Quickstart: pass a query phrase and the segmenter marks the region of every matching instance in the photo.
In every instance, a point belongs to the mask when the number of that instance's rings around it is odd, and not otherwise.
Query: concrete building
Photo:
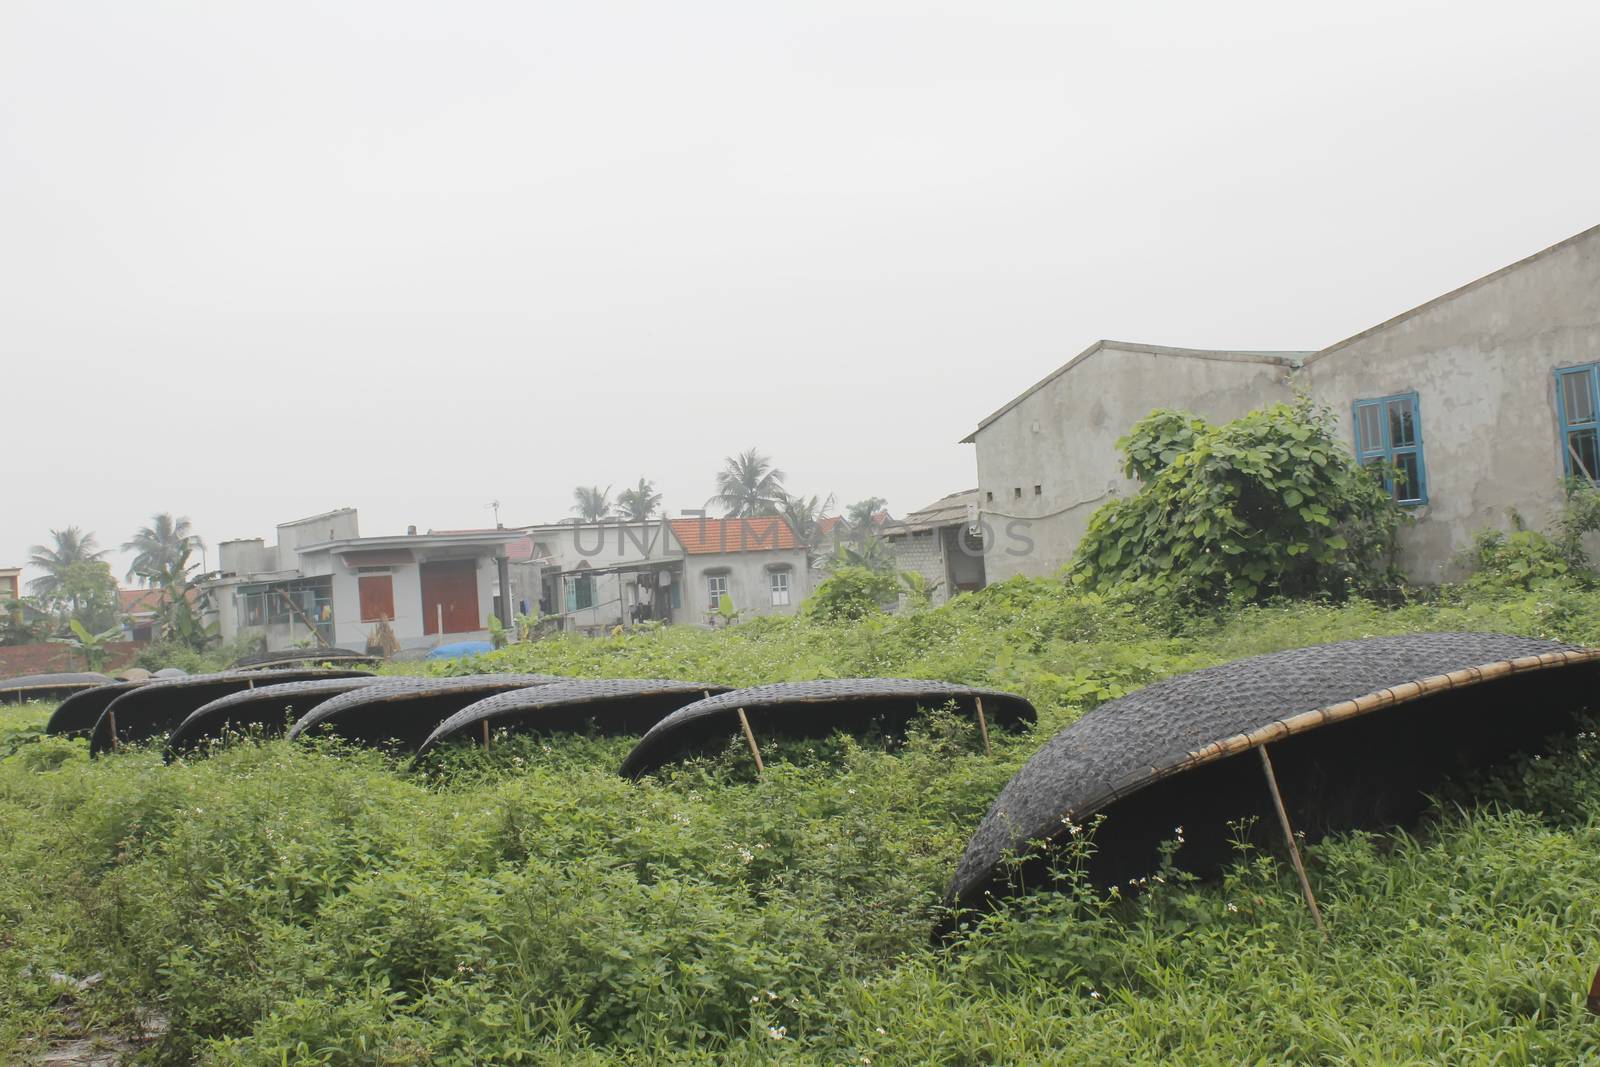
[[[1478,528],[1503,524],[1511,508],[1539,525],[1561,505],[1565,477],[1600,475],[1600,227],[1595,227],[1358,334],[1315,352],[1214,352],[1100,341],[987,418],[964,441],[976,445],[987,577],[992,581],[1017,573],[1048,575],[1068,563],[1093,511],[1113,495],[1134,488],[1122,475],[1115,443],[1138,419],[1158,407],[1183,408],[1219,422],[1303,391],[1339,413],[1339,433],[1364,462],[1400,466],[1409,476],[1391,480],[1391,490],[1418,520],[1403,534],[1403,566],[1417,581],[1451,577],[1450,562]]]
[[[647,621],[672,622],[682,621],[684,560],[665,518],[642,522],[606,521],[595,523],[566,522],[526,528],[532,549],[528,563],[515,569],[513,580],[532,590],[541,616],[554,618],[558,629],[594,634]]]
[[[1296,381],[1316,399],[1341,412],[1340,436],[1365,458],[1391,458],[1418,473],[1413,486],[1396,490],[1410,504],[1417,521],[1404,535],[1404,567],[1419,581],[1453,577],[1449,562],[1479,528],[1504,525],[1512,508],[1537,527],[1544,526],[1563,503],[1563,481],[1569,474],[1595,480],[1600,473],[1596,415],[1600,408],[1600,227],[1595,227],[1309,356]]]
[[[342,509],[279,525],[275,544],[268,546],[259,538],[223,542],[219,547],[219,575],[204,581],[223,640],[254,633],[264,636],[269,651],[312,643],[364,648],[379,620],[388,621],[403,649],[423,648],[448,641],[486,637],[488,616],[507,570],[506,545],[522,536],[514,531],[360,537],[355,509]]]
[[[158,637],[158,617],[162,600],[162,592],[156,588],[134,589],[118,588],[119,614],[125,640],[148,642]]]
[[[896,570],[920,574],[931,593],[931,604],[943,604],[958,593],[980,589],[986,584],[985,554],[979,490],[973,489],[951,494],[884,527],[881,535],[893,551]]]
[[[1116,442],[1136,421],[1158,407],[1182,407],[1215,421],[1227,421],[1269,401],[1290,397],[1292,369],[1311,352],[1208,351],[1100,340],[988,417],[962,442],[976,445],[985,574],[990,583],[1018,574],[1051,575],[1068,562],[1094,511],[1114,495],[1132,490],[1136,484],[1124,477]]]
[[[598,634],[644,622],[713,625],[721,595],[727,594],[741,616],[793,613],[812,589],[808,552],[781,518],[717,519],[692,517],[631,522],[610,519],[599,523],[564,522],[523,528],[531,547],[527,563],[512,565],[513,588],[536,589],[539,614],[564,631]]]
[[[721,598],[726,596],[740,617],[794,614],[813,589],[809,553],[782,517],[758,517],[718,519],[694,517],[669,520],[667,525],[683,559],[682,621],[715,626]]]
[[[22,599],[21,568],[9,568],[0,568],[0,611],[5,611],[7,603],[18,602]],[[20,622],[20,607],[14,614],[16,619]]]

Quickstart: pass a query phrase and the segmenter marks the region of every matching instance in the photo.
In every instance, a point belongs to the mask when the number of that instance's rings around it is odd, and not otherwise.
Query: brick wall
[[[83,658],[73,646],[54,643],[0,646],[0,677],[14,677],[37,674],[77,672],[85,670]],[[113,642],[108,645],[107,671],[114,672],[130,665],[148,642]]]
[[[895,537],[891,542],[898,570],[915,572],[922,575],[930,589],[935,589],[930,602],[934,605],[943,604],[948,600],[951,592],[946,586],[946,574],[940,538],[937,530],[920,533],[914,533]],[[901,597],[902,607],[906,599],[903,591]]]

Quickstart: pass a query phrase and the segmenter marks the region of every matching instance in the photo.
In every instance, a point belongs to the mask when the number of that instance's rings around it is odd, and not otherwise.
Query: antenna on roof
[[[499,514],[501,503],[497,498],[485,506],[493,510],[496,529],[503,529],[500,519]]]

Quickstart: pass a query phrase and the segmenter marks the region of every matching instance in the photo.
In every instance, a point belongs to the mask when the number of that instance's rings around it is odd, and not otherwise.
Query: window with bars
[[[1391,496],[1401,505],[1418,505],[1427,503],[1427,487],[1418,395],[1412,392],[1371,399],[1357,400],[1354,405],[1355,443],[1358,460],[1362,465],[1378,469]]]
[[[1568,476],[1600,482],[1600,364],[1583,365],[1556,371],[1557,395],[1564,468]]]
[[[708,602],[709,610],[714,611],[719,609],[722,597],[728,595],[729,589],[728,575],[709,575],[707,579]]]

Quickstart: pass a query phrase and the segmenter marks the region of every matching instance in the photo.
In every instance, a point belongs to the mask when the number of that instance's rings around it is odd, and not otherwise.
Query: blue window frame
[[[1402,505],[1420,505],[1428,502],[1418,393],[1411,392],[1378,398],[1357,400],[1353,406],[1356,454],[1361,465],[1380,469],[1385,485],[1395,500]]]
[[[1556,370],[1557,397],[1564,467],[1568,476],[1600,481],[1600,400],[1600,363]]]

